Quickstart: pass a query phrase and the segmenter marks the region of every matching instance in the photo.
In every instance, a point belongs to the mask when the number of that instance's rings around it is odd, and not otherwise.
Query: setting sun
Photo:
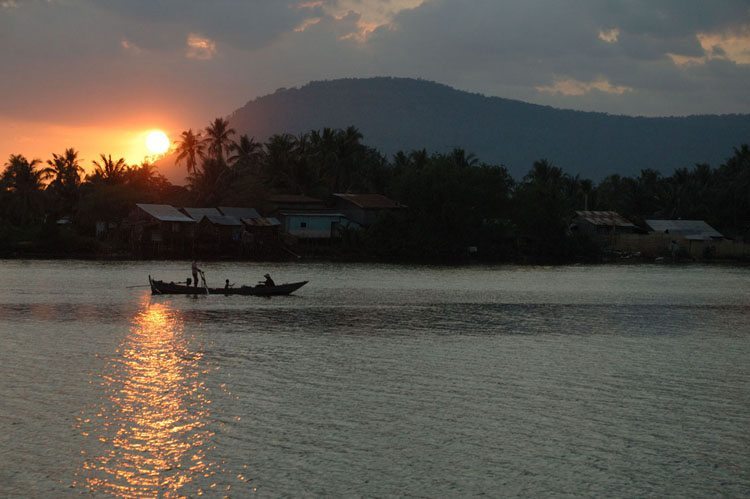
[[[162,130],[152,130],[146,137],[146,147],[151,154],[163,154],[168,151],[170,145],[170,141],[167,135]]]

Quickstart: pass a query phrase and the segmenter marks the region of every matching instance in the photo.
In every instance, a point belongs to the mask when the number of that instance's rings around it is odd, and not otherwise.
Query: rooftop
[[[381,194],[363,194],[341,193],[335,193],[334,196],[341,199],[349,202],[361,208],[370,209],[389,209],[402,208],[403,206],[397,202]]]
[[[206,215],[202,218],[204,218],[214,225],[229,226],[242,226],[242,222],[237,218],[232,216],[220,215]]]
[[[157,220],[165,222],[185,222],[194,223],[195,220],[184,214],[171,205],[137,203],[136,206]]]
[[[257,218],[261,216],[256,209],[247,207],[228,207],[220,206],[219,211],[224,215],[234,217],[238,219],[248,219]]]
[[[196,221],[200,221],[204,216],[209,215],[215,216],[219,216],[222,214],[215,208],[203,208],[187,207],[183,207],[181,210]]]
[[[720,239],[724,236],[704,221],[700,220],[646,220],[647,225],[655,232],[666,232],[682,236],[688,239],[699,240]]]
[[[576,215],[580,218],[596,226],[619,227],[636,227],[634,224],[616,212],[612,211],[576,211]]]

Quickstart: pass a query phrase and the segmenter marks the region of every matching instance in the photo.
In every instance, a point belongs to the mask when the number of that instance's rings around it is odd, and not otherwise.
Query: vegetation
[[[118,239],[97,240],[97,224],[116,228],[136,202],[172,204],[178,206],[242,205],[262,208],[273,193],[302,194],[326,200],[335,192],[383,193],[409,208],[388,214],[367,229],[345,234],[343,248],[357,259],[455,261],[465,257],[471,247],[480,258],[501,261],[546,261],[559,262],[597,259],[599,250],[589,240],[568,230],[575,210],[615,210],[641,225],[648,218],[703,219],[729,236],[742,236],[750,223],[750,148],[743,144],[717,169],[705,164],[676,169],[670,177],[645,168],[634,178],[611,174],[596,185],[590,180],[569,175],[546,159],[535,161],[526,175],[517,182],[502,165],[487,164],[462,149],[430,154],[426,150],[400,151],[390,159],[363,143],[363,136],[356,128],[315,130],[296,136],[288,134],[273,135],[263,144],[245,135],[238,136],[225,119],[216,119],[201,132],[184,131],[175,147],[176,160],[186,168],[188,187],[172,186],[150,163],[127,165],[124,159],[101,154],[85,177],[76,151],[71,148],[44,163],[11,154],[0,179],[0,252],[6,254],[113,254],[120,248]]]

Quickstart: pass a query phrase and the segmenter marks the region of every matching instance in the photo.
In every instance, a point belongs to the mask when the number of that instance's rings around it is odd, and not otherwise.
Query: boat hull
[[[149,275],[149,282],[151,287],[152,295],[223,295],[260,296],[278,296],[289,295],[309,282],[305,281],[281,284],[272,286],[259,285],[257,286],[245,286],[225,288],[210,288],[189,286],[161,281],[152,279]]]

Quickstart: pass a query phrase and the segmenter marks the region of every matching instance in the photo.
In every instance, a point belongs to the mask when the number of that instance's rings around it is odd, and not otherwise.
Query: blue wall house
[[[339,227],[346,227],[350,225],[350,221],[341,213],[322,211],[283,211],[279,213],[281,220],[283,231],[299,239],[308,240],[329,241],[339,236]]]

